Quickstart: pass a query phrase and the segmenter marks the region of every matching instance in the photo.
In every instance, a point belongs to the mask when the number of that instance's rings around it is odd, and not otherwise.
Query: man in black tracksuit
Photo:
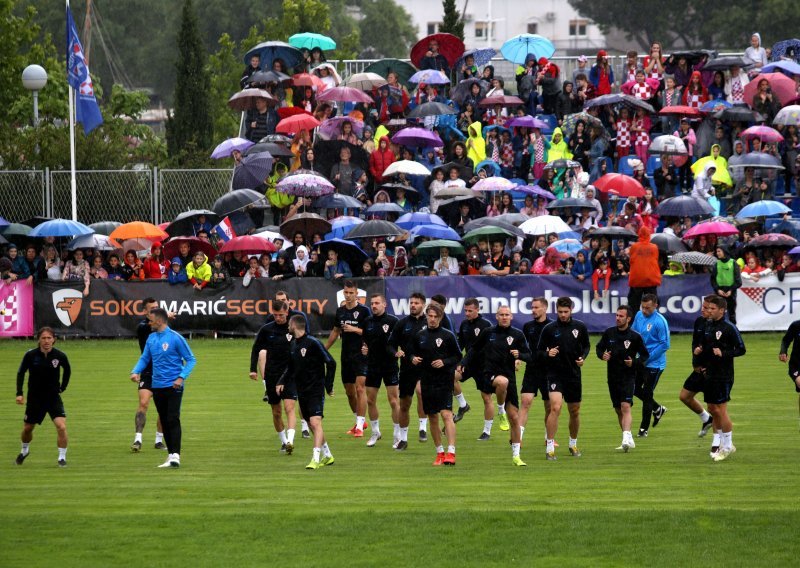
[[[711,428],[713,424],[713,420],[710,414],[696,398],[696,394],[704,391],[705,376],[699,371],[697,365],[693,363],[693,368],[691,373],[686,379],[680,392],[679,397],[682,403],[699,416],[702,424],[701,429],[698,434],[699,437],[704,437]],[[703,301],[701,315],[695,321],[693,327],[692,344],[691,349],[693,350],[701,344],[703,338],[708,317],[707,311],[708,303]],[[693,355],[693,361],[697,357]]]
[[[544,407],[544,418],[545,424],[550,411],[547,383],[545,373],[547,358],[545,353],[537,349],[541,332],[552,321],[547,317],[548,303],[545,297],[537,297],[532,300],[532,320],[524,324],[522,331],[532,352],[532,362],[527,364],[521,388],[521,406],[519,410],[521,434],[522,439],[527,424],[529,410],[538,391],[541,395]]]
[[[577,437],[579,429],[579,415],[582,396],[581,369],[590,350],[588,330],[583,322],[571,318],[573,303],[570,297],[559,297],[556,304],[558,318],[542,330],[537,350],[545,352],[548,358],[546,376],[550,406],[550,414],[547,419],[547,443],[546,456],[548,460],[555,460],[554,438],[558,428],[558,421],[563,403],[566,401],[570,415],[570,428],[569,452],[574,457],[580,457],[581,453],[577,447]]]
[[[790,325],[782,339],[780,349],[779,360],[784,363],[788,362],[788,373],[790,378],[794,384],[796,392],[800,393],[800,347],[800,320],[794,322]],[[792,351],[791,356],[787,355],[791,345]]]
[[[456,423],[461,420],[463,416],[470,408],[467,403],[459,397],[463,397],[461,383],[471,378],[476,378],[476,386],[481,394],[484,404],[484,430],[478,440],[484,441],[490,438],[494,415],[494,407],[492,403],[491,394],[483,392],[477,379],[481,363],[479,353],[473,363],[472,368],[465,368],[462,373],[456,370],[454,377],[454,390],[459,402],[459,409],[454,419]],[[476,298],[468,298],[464,303],[464,319],[461,323],[457,334],[459,345],[466,353],[476,341],[481,331],[491,326],[491,323],[480,315],[480,304]]]

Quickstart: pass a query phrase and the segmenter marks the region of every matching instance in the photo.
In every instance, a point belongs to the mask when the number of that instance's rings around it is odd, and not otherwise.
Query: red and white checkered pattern
[[[616,124],[617,129],[616,134],[616,143],[618,148],[621,147],[630,148],[632,144],[631,131],[630,133],[631,123],[629,120],[618,120]]]
[[[687,93],[687,106],[694,108],[699,108],[702,104],[701,97],[702,99],[702,93],[695,93],[697,94]]]
[[[762,287],[743,287],[739,289],[758,306],[763,306],[763,301],[766,288]]]
[[[631,91],[633,96],[639,99],[644,100],[650,100],[653,96],[653,92],[649,84],[645,83],[639,85],[638,83],[633,86]]]
[[[0,305],[0,311],[2,311],[2,315],[0,317],[0,323],[2,326],[3,331],[12,331],[16,330],[17,324],[18,298],[17,300],[16,288],[10,288],[10,292],[2,302]]]
[[[633,127],[641,130],[636,133],[635,145],[639,145],[644,145],[649,146],[650,138],[648,133],[645,127],[644,119],[637,119],[633,121]]]

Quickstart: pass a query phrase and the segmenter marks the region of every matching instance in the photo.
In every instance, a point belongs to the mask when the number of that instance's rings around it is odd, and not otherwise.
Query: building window
[[[482,39],[490,39],[494,34],[494,24],[491,25],[491,30],[488,22],[475,22],[475,37]]]
[[[527,23],[527,33],[532,34],[538,34],[538,24],[537,22]]]
[[[427,35],[431,35],[437,33],[440,25],[440,22],[429,22],[427,25]]]
[[[571,20],[569,24],[569,36],[587,36],[587,26],[588,24],[586,20]]]

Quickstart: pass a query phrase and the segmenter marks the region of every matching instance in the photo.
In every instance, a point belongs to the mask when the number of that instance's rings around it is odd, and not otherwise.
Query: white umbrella
[[[95,233],[96,234],[85,235],[77,237],[68,243],[67,250],[88,249],[93,249],[103,251],[115,250],[121,248],[121,245],[114,240],[107,236]]]
[[[676,136],[670,135],[663,135],[655,138],[650,145],[648,149],[648,153],[655,154],[684,155],[688,155],[688,151],[682,139]]]
[[[367,72],[362,73],[357,73],[348,78],[345,83],[346,86],[366,91],[370,91],[374,88],[380,87],[387,84],[387,80],[375,73]]]
[[[772,124],[783,125],[791,125],[800,126],[800,105],[788,105],[790,106],[783,107],[777,114]]]
[[[402,173],[409,175],[430,175],[431,172],[423,165],[417,162],[409,160],[401,160],[393,163],[384,171],[383,176],[386,177]]]
[[[281,250],[285,250],[291,246],[291,240],[285,237],[279,233],[272,231],[263,231],[258,233],[253,234],[253,236],[267,240],[274,243],[275,239],[283,239],[283,244]]]
[[[529,235],[545,235],[551,233],[558,233],[567,232],[572,230],[560,217],[549,215],[545,215],[532,218],[526,221],[519,226],[520,230]]]

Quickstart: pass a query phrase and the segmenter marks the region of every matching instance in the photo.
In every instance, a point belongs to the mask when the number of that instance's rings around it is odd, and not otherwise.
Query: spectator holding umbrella
[[[240,86],[243,90],[248,87],[250,83],[250,77],[255,73],[260,70],[260,66],[261,64],[259,55],[252,55],[250,59],[250,63],[245,69],[240,80]]]
[[[347,262],[339,259],[338,253],[332,248],[328,250],[328,258],[324,265],[324,277],[328,280],[340,280],[350,278],[353,276],[351,268]]]

